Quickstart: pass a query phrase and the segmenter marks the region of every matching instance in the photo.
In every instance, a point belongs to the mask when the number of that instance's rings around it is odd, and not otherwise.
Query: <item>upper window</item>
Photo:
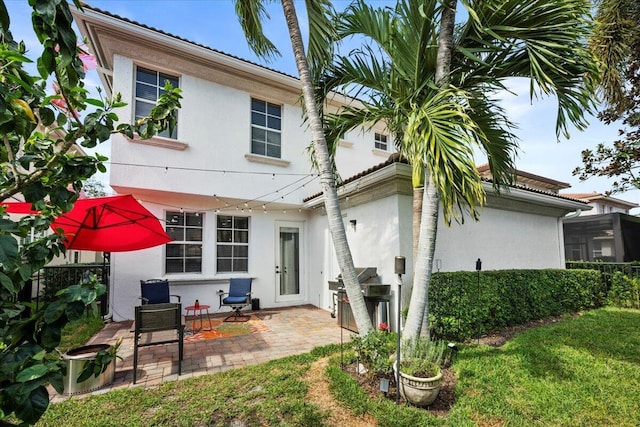
[[[166,245],[165,272],[171,273],[202,272],[203,215],[198,213],[166,212],[166,232],[174,240]]]
[[[378,133],[375,133],[374,138],[374,148],[386,151],[388,150],[388,139],[387,135]]]
[[[136,67],[136,74],[135,101],[135,119],[137,120],[148,116],[153,108],[157,103],[160,96],[165,93],[164,87],[167,80],[175,88],[179,88],[179,81],[178,77],[140,67]],[[177,122],[172,134],[170,134],[168,129],[158,133],[159,136],[175,139],[177,138]]]
[[[218,215],[217,218],[217,272],[248,272],[248,255],[249,233],[249,217],[242,217]]]
[[[281,125],[282,107],[279,105],[252,98],[251,103],[251,153],[276,158],[281,158]]]

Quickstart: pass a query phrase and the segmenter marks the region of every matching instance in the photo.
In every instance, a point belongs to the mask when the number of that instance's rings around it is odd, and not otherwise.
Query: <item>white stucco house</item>
[[[131,319],[140,297],[140,279],[166,278],[186,306],[197,300],[218,309],[217,290],[226,290],[231,277],[253,277],[253,294],[263,308],[308,304],[332,310],[333,293],[326,283],[339,275],[317,182],[306,151],[311,139],[302,120],[299,79],[89,6],[73,13],[81,33],[96,57],[102,84],[108,94],[120,93],[128,105],[117,113],[124,122],[148,113],[166,79],[182,89],[183,98],[175,135],[164,135],[145,141],[118,136],[112,138],[110,186],[118,193],[131,193],[163,222],[174,241],[161,247],[111,255],[111,309],[114,320]],[[376,267],[380,280],[395,289],[394,256],[403,255],[411,267],[411,200],[410,167],[393,156],[392,139],[382,125],[369,130],[348,133],[340,144],[335,163],[345,182],[340,191],[345,224],[356,267]],[[562,216],[585,207],[586,203],[562,197],[552,191],[515,187],[497,197],[487,179],[488,205],[482,209],[480,222],[467,221],[463,225],[439,226],[435,267],[441,271],[474,270],[476,258],[481,258],[485,269],[520,268],[563,268]],[[336,95],[328,109],[349,101]]]

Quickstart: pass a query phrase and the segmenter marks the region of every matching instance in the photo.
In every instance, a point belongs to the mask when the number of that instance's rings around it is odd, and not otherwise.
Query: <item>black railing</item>
[[[89,274],[95,274],[99,282],[107,285],[107,291],[98,299],[101,316],[108,315],[109,309],[108,304],[110,291],[109,286],[109,278],[110,266],[107,262],[100,264],[70,264],[50,266],[46,266],[38,273],[35,285],[37,285],[36,294],[36,302],[47,302],[53,300],[58,291],[67,287],[78,283]]]
[[[640,277],[640,264],[634,263],[593,262],[575,261],[566,261],[566,269],[587,269],[599,271],[607,290],[610,289],[612,276],[617,272],[621,272],[630,278],[636,277]]]

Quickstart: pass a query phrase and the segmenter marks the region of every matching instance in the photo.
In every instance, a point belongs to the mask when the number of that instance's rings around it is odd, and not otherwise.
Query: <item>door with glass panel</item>
[[[276,222],[276,267],[275,265],[276,301],[279,302],[296,301],[304,298],[302,279],[303,231],[303,223],[295,222],[279,222]]]

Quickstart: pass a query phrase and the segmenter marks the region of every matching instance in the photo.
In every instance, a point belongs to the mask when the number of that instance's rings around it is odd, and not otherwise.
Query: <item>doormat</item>
[[[202,328],[200,331],[200,319],[187,319],[184,341],[191,342],[218,339],[238,336],[261,332],[271,332],[270,328],[260,319],[253,315],[251,317],[247,322],[224,322],[222,318],[211,318],[211,328],[209,331],[209,322],[205,316],[202,320]]]

